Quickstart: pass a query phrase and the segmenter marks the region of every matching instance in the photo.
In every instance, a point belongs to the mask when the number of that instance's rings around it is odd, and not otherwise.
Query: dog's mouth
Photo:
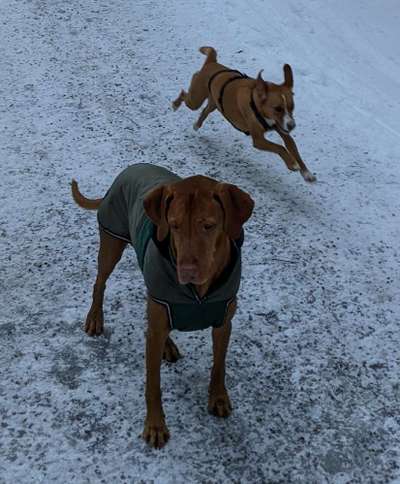
[[[178,278],[179,283],[183,285],[189,284],[200,285],[204,283],[204,277],[202,277],[198,270],[187,270],[178,268],[177,272]]]
[[[279,130],[285,134],[289,134],[292,130],[293,132],[294,126],[292,127],[285,128],[281,125],[279,124],[278,126]]]
[[[282,123],[279,123],[280,127],[285,134],[287,134],[289,133],[295,128],[296,124],[295,120],[290,116],[286,114],[285,115]]]
[[[185,276],[183,277],[179,275],[178,278],[179,284],[183,285],[192,284],[196,285],[197,283],[197,279],[193,277],[187,276]]]
[[[177,277],[178,275],[178,280],[179,284],[184,285],[188,285],[188,284],[196,286],[200,286],[204,284],[208,281],[209,278],[203,275],[197,274],[194,275],[182,274],[178,272]]]
[[[276,125],[276,121],[273,119],[269,118],[266,116],[264,116],[264,119],[267,124],[270,128],[272,128]]]

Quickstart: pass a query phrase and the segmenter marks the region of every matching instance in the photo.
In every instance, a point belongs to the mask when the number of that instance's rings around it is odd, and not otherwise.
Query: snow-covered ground
[[[386,483],[400,480],[400,308],[400,218],[400,62],[398,1],[252,0],[211,1],[155,0],[13,0],[0,2],[0,289],[1,293],[0,336],[0,483],[223,482]],[[91,340],[81,329],[90,301],[98,240],[95,214],[81,210],[71,202],[69,181],[76,176],[84,193],[101,197],[117,173],[129,164],[144,161],[164,165],[184,176],[200,173],[237,184],[252,194],[257,206],[245,232],[243,284],[228,359],[227,381],[235,413],[223,422],[209,416],[206,409],[211,350],[209,332],[174,335],[185,357],[174,366],[162,366],[164,406],[172,439],[162,451],[151,451],[139,437],[144,417],[144,286],[131,249],[109,281],[105,304],[107,335]],[[289,173],[276,155],[254,151],[249,140],[213,113],[198,134],[191,127],[198,114],[184,108],[173,114],[170,103],[204,60],[197,47],[208,44],[217,47],[220,61],[254,76],[263,67],[266,79],[280,81],[284,61],[292,65],[295,77],[297,141],[307,165],[319,177],[316,184],[307,186],[298,174]]]

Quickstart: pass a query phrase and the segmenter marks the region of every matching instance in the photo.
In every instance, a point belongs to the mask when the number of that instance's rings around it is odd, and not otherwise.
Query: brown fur
[[[248,194],[233,185],[223,183],[201,176],[194,176],[172,184],[158,187],[150,192],[144,200],[144,207],[147,214],[157,226],[157,237],[162,241],[170,232],[171,248],[176,255],[178,279],[183,283],[192,282],[200,297],[206,294],[210,286],[220,275],[230,260],[230,238],[237,238],[243,225],[251,215],[254,203]],[[169,434],[162,406],[160,383],[160,366],[163,358],[171,362],[177,361],[180,357],[179,351],[169,335],[170,331],[168,316],[164,307],[148,298],[147,304],[148,324],[146,339],[146,396],[147,414],[144,425],[143,438],[153,447],[162,448],[168,440]],[[97,275],[93,290],[92,304],[86,319],[85,330],[89,336],[102,334],[104,328],[103,303],[106,282],[120,259],[127,243],[100,230],[100,243]],[[209,388],[208,410],[218,417],[228,417],[231,411],[231,405],[225,385],[225,358],[231,330],[231,321],[236,309],[236,300],[230,306],[223,327],[212,329],[213,347],[213,363]],[[97,208],[102,199],[91,200],[83,196],[79,190],[77,183],[72,182],[72,196],[79,206],[89,209]]]
[[[199,51],[207,56],[203,67],[193,75],[188,92],[183,89],[172,104],[174,110],[178,109],[183,101],[190,110],[198,110],[206,99],[207,104],[194,125],[194,129],[199,129],[209,114],[218,109],[224,117],[236,127],[241,130],[249,133],[252,138],[253,146],[261,150],[269,151],[279,155],[291,171],[299,170],[305,180],[311,182],[315,181],[315,176],[310,173],[299,153],[296,145],[289,132],[294,126],[289,129],[284,120],[285,114],[291,118],[294,107],[292,87],[293,87],[293,76],[291,68],[287,63],[284,67],[284,82],[278,85],[271,82],[265,82],[262,78],[260,73],[257,79],[247,78],[238,79],[226,86],[223,97],[224,109],[223,114],[219,102],[219,97],[222,87],[227,80],[238,74],[230,72],[221,73],[212,80],[210,93],[208,87],[209,79],[217,72],[229,68],[217,62],[216,50],[211,47],[202,47]],[[281,137],[286,147],[266,140],[264,136],[266,131],[257,119],[249,105],[253,94],[255,105],[262,116],[274,122],[274,129]]]
[[[71,189],[73,198],[76,203],[81,207],[90,210],[97,210],[102,200],[102,198],[96,199],[89,199],[83,196],[79,190],[78,183],[74,180],[72,180],[71,185]]]

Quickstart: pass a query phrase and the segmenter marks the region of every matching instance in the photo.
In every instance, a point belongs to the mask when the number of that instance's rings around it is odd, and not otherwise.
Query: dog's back
[[[205,61],[201,69],[198,74],[201,74],[202,79],[208,84],[211,77],[215,75],[217,72],[222,71],[229,70],[229,68],[217,62],[217,51],[212,47],[207,46],[203,47],[200,47],[199,51],[203,54],[207,56]]]

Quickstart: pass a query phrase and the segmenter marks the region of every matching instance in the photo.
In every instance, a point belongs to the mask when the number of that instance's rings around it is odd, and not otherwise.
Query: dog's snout
[[[197,280],[198,276],[198,265],[190,263],[187,263],[183,264],[179,264],[178,267],[178,275],[179,281],[181,284],[185,284],[193,282]]]
[[[186,253],[190,251],[185,250],[181,250],[181,254],[179,254],[177,258],[179,267],[196,268],[199,264],[199,258],[196,254],[190,253]]]
[[[181,264],[180,267],[180,271],[185,272],[195,272],[197,269],[197,265],[195,264]]]
[[[294,120],[289,114],[285,114],[283,120],[282,127],[286,132],[290,132],[291,131],[295,128],[296,124]]]

